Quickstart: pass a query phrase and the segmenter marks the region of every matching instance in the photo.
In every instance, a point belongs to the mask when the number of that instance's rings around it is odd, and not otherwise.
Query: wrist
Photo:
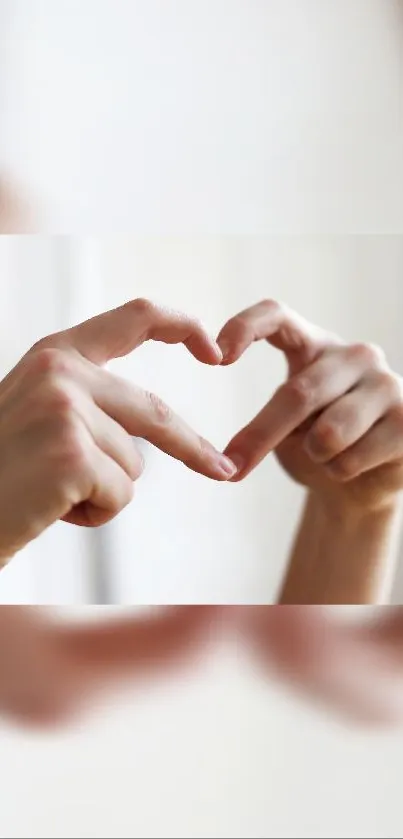
[[[387,521],[394,518],[402,508],[402,493],[397,493],[372,504],[355,497],[353,492],[328,491],[324,492],[313,490],[309,492],[310,501],[330,521],[341,524],[359,525],[376,521]]]

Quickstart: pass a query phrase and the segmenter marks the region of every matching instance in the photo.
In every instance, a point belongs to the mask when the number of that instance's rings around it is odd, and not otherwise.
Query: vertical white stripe
[[[80,322],[103,310],[103,278],[101,262],[101,251],[99,241],[91,237],[81,238],[63,237],[59,251],[59,259],[63,293],[60,300],[61,311],[64,317],[66,326]],[[86,581],[89,601],[95,604],[106,605],[112,602],[113,578],[113,570],[110,526],[82,532],[85,548]]]

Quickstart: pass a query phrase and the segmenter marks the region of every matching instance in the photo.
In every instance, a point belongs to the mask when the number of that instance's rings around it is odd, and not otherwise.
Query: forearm
[[[400,501],[381,510],[368,512],[356,509],[351,505],[323,499],[320,495],[309,493],[295,541],[279,601],[283,605],[307,605],[312,604],[335,605],[373,604],[387,602],[401,518],[401,506]]]

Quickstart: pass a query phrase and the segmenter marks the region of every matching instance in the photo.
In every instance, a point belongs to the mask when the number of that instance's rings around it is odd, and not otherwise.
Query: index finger
[[[165,403],[156,394],[142,389],[106,371],[99,371],[91,386],[93,397],[100,408],[122,426],[130,436],[143,438],[161,450],[183,463],[194,471],[217,480],[228,480],[235,473],[235,468],[228,458],[214,448],[212,444],[198,434]]]
[[[172,344],[183,343],[196,359],[206,364],[219,364],[222,359],[222,354],[215,340],[211,338],[206,330],[199,321],[183,313],[156,305],[148,300],[140,298],[129,302],[115,309],[94,317],[55,336],[63,345],[73,348],[90,361],[98,365],[103,365],[113,359],[127,355],[146,341],[151,340]]]
[[[283,304],[273,300],[265,300],[240,312],[226,323],[219,334],[217,342],[223,354],[223,364],[232,364],[240,358],[254,341],[265,340],[273,346],[285,353],[289,364],[294,365],[297,358],[301,365],[309,364],[317,357],[333,337],[324,330],[310,323],[301,316]]]

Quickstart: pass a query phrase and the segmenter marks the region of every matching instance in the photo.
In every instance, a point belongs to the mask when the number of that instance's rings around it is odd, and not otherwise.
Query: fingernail
[[[230,356],[231,352],[231,346],[228,342],[224,340],[219,342],[219,346],[222,353],[223,359],[224,361]]]
[[[211,339],[211,344],[216,354],[217,358],[220,362],[220,364],[223,359],[223,353],[220,346],[219,345],[212,337]]]
[[[236,469],[236,473],[241,473],[245,465],[245,459],[241,454],[235,453],[231,455],[231,462],[235,465]]]
[[[235,474],[237,470],[235,465],[230,459],[225,456],[221,455],[218,460],[218,465],[220,469],[227,477],[231,477]]]

